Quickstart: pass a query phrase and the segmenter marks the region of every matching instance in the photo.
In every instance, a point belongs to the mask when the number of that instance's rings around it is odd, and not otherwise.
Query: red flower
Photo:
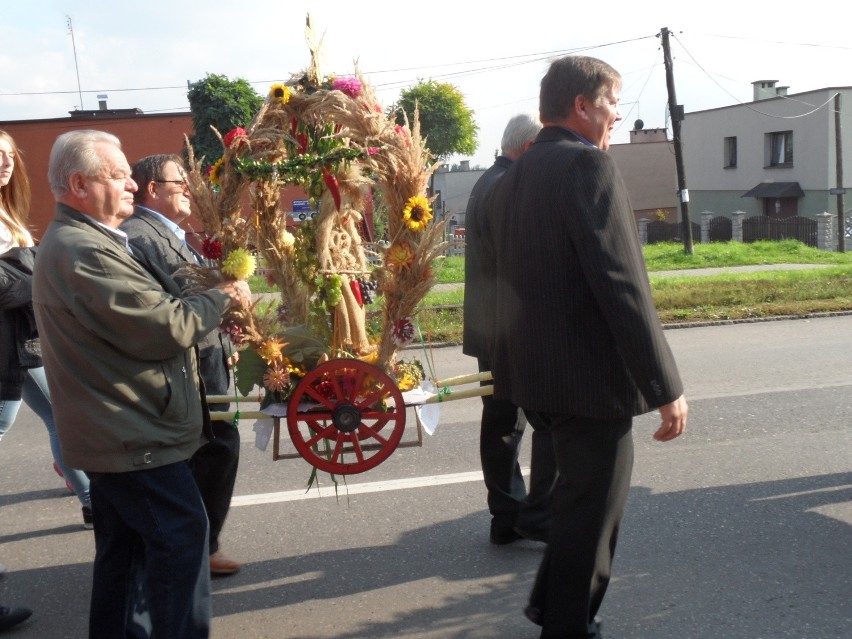
[[[410,140],[409,133],[407,129],[401,125],[396,125],[394,128],[395,132],[403,136],[404,140],[406,146],[410,146]]]
[[[232,130],[224,136],[223,141],[225,147],[230,148],[235,139],[239,137],[244,137],[248,134],[243,128],[237,127]]]
[[[235,346],[239,346],[243,342],[244,336],[243,329],[232,320],[231,319],[219,326],[220,331],[228,335]]]
[[[202,253],[206,259],[217,260],[222,257],[222,243],[209,237],[204,239],[202,246]]]
[[[392,331],[393,340],[396,345],[400,347],[404,347],[408,345],[414,340],[416,329],[409,316],[397,321],[394,325]]]
[[[357,98],[362,89],[362,82],[356,77],[340,77],[334,79],[332,83],[332,89],[341,91],[352,98]]]

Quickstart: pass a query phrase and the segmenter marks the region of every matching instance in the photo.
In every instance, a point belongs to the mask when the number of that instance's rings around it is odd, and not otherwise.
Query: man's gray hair
[[[110,144],[121,149],[120,140],[113,134],[97,130],[76,130],[64,133],[57,138],[52,148],[49,161],[48,176],[50,187],[54,197],[58,199],[68,193],[70,179],[73,174],[79,173],[85,176],[94,176],[102,167],[102,159],[94,147],[99,144]]]
[[[527,144],[535,139],[542,127],[541,123],[536,115],[527,113],[523,113],[514,116],[510,119],[504,131],[501,142],[501,147],[503,155],[518,155],[524,151]]]

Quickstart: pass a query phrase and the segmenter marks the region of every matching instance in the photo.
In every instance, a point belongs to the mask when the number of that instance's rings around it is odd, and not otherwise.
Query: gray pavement
[[[667,330],[684,379],[690,404],[689,430],[682,438],[664,445],[650,439],[658,418],[652,413],[635,420],[636,464],[610,590],[602,608],[606,639],[847,639],[852,620],[852,482],[852,316]],[[239,575],[215,580],[213,639],[245,638],[322,639],[535,639],[539,632],[521,615],[543,547],[530,541],[497,548],[487,542],[488,521],[478,459],[479,400],[462,400],[441,405],[441,426],[421,447],[401,448],[378,468],[340,483],[337,499],[328,477],[320,477],[324,497],[305,491],[310,469],[301,459],[273,462],[269,451],[255,449],[251,421],[241,422],[242,458],[235,500],[223,536],[223,549],[246,563]],[[93,546],[92,532],[82,530],[79,507],[50,468],[49,448],[43,428],[26,408],[0,446],[0,559],[10,571],[0,582],[0,602],[34,607],[33,619],[6,635],[18,639],[72,639],[85,637]],[[475,361],[462,355],[458,346],[404,354],[422,358],[439,378],[476,371]],[[528,441],[525,437],[522,464],[529,463]],[[414,441],[411,423],[404,439]]]

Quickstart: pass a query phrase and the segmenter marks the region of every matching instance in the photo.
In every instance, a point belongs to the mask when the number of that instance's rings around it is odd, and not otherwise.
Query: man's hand
[[[688,407],[685,397],[682,395],[674,401],[658,408],[661,418],[661,423],[660,427],[653,436],[657,441],[669,441],[681,435],[686,428],[687,421]]]
[[[222,282],[214,287],[222,290],[228,294],[231,299],[233,306],[249,308],[252,303],[251,292],[246,282],[241,280],[235,281]]]

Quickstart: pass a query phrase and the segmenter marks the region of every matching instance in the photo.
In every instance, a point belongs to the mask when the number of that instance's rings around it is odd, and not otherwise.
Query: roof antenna
[[[66,15],[66,20],[70,35],[71,35],[75,66],[76,74],[77,78],[78,90],[80,102],[80,110],[83,110],[83,101],[81,88],[80,83],[79,70],[77,61],[76,46],[75,42],[73,29],[72,20],[70,16]]]

